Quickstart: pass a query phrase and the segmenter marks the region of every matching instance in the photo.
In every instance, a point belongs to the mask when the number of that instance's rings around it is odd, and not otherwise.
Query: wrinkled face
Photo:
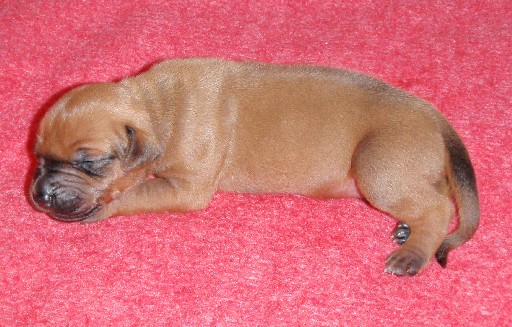
[[[31,191],[31,196],[34,203],[40,210],[48,213],[56,219],[66,221],[78,221],[89,217],[99,210],[106,201],[105,197],[108,193],[109,180],[108,176],[119,175],[120,171],[116,164],[117,158],[113,155],[106,154],[99,156],[92,156],[85,151],[79,149],[76,156],[70,160],[66,160],[42,154],[38,155],[38,166],[35,174]]]
[[[134,109],[124,95],[117,91],[115,84],[92,84],[72,91],[64,96],[45,116],[41,122],[35,146],[35,153],[38,161],[38,165],[31,185],[30,196],[36,208],[61,221],[80,221],[91,217],[103,207],[127,189],[143,181],[149,173],[147,167],[148,163],[155,159],[157,155],[153,141],[146,131],[148,127],[144,119],[144,115]]]

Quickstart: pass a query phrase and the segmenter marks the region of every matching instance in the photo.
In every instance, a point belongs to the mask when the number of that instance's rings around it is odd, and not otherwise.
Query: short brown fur
[[[205,209],[216,191],[292,193],[316,197],[364,197],[371,205],[410,225],[410,235],[405,243],[388,257],[385,271],[397,275],[413,275],[422,270],[436,252],[439,263],[446,264],[447,252],[471,238],[478,224],[479,210],[474,172],[464,146],[449,124],[433,106],[424,101],[367,76],[343,70],[320,67],[294,66],[233,62],[214,59],[168,60],[156,65],[148,71],[117,83],[100,83],[83,86],[69,92],[58,101],[42,120],[36,144],[36,153],[40,161],[31,192],[36,207],[59,220],[91,222],[114,216],[156,211],[184,211]],[[448,229],[455,211],[451,198],[456,200],[460,213],[459,228],[448,237]]]

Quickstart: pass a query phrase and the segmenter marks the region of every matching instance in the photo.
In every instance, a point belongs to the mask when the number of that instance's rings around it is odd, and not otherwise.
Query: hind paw
[[[392,238],[395,243],[402,245],[409,237],[411,233],[411,230],[408,224],[401,222],[399,222],[393,231],[391,238]]]
[[[413,276],[420,272],[422,268],[426,265],[426,260],[424,256],[420,255],[404,248],[400,248],[392,253],[387,257],[386,264],[385,272],[388,273],[399,276],[408,275]]]

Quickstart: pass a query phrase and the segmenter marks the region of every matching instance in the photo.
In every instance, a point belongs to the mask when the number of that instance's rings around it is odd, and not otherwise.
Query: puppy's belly
[[[279,175],[259,175],[241,174],[239,173],[226,176],[219,181],[219,190],[227,192],[258,193],[279,193],[294,194],[320,198],[342,198],[353,197],[358,198],[362,197],[356,185],[354,178],[346,175],[332,176],[315,176],[297,175],[293,176]]]
[[[327,183],[323,186],[319,188],[313,193],[308,195],[315,197],[324,198],[361,198],[362,196],[356,184],[355,179],[351,177],[347,177],[346,179],[333,181]]]

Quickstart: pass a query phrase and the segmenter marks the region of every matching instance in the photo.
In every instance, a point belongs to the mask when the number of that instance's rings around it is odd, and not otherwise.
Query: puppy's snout
[[[31,196],[36,206],[38,206],[41,210],[49,213],[60,220],[65,220],[74,219],[74,217],[81,215],[86,208],[84,208],[84,201],[75,188],[61,185],[58,181],[56,181],[53,175],[38,178],[33,185]]]
[[[32,197],[35,202],[39,207],[50,209],[55,201],[55,190],[49,183],[45,183],[40,181],[35,183],[32,193]]]

